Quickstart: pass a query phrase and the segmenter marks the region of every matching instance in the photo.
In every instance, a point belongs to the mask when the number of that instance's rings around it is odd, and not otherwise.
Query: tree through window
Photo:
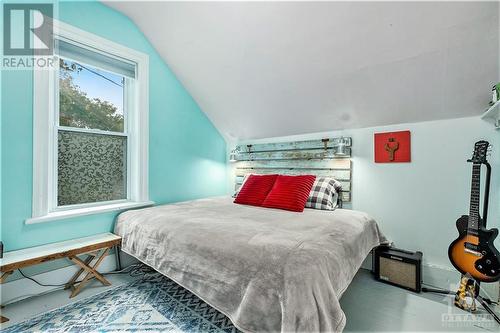
[[[99,69],[90,65],[60,57],[59,80],[59,113],[57,173],[57,205],[61,206],[127,199],[127,135],[125,127],[124,98],[126,80],[124,76]]]

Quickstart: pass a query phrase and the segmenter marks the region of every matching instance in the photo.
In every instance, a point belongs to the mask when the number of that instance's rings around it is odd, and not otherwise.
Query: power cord
[[[124,274],[128,274],[132,277],[144,276],[151,273],[156,272],[151,268],[141,263],[136,263],[138,264],[133,264],[119,271],[114,271],[103,273],[101,274],[104,275]],[[38,281],[33,278],[28,276],[20,269],[17,269],[23,277],[35,283],[40,286],[45,287],[64,287],[67,283],[59,284],[45,284]],[[78,281],[74,283],[78,283],[82,281]]]
[[[483,296],[483,299],[487,304],[492,305],[499,305],[500,303],[498,302],[492,301],[492,300],[488,298],[484,298]]]
[[[136,263],[138,264],[133,264],[119,271],[113,271],[101,274],[104,275],[125,274],[129,273],[129,276],[133,277],[144,276],[156,273],[156,271],[150,267],[146,265],[141,263]]]
[[[445,293],[449,291],[444,289],[443,289],[439,287],[434,286],[434,285],[423,282],[422,283],[423,286],[427,286],[431,289],[437,290],[443,293]],[[429,288],[423,287],[422,286],[422,291],[425,292],[429,292]]]
[[[114,271],[103,273],[102,275],[128,274],[132,277],[147,276],[152,274],[156,274],[156,271],[149,267],[141,263],[136,263],[138,264],[133,264],[119,271]],[[7,305],[30,297],[37,296],[42,296],[59,290],[63,290],[67,283],[61,284],[45,284],[40,282],[33,278],[28,276],[20,269],[18,269],[21,275],[25,278],[35,283],[40,286],[45,287],[57,287],[54,289],[48,290],[41,293],[26,295],[19,296],[7,301],[3,302],[3,305]],[[81,281],[75,282],[77,283]]]
[[[62,284],[44,284],[39,282],[33,278],[26,275],[25,275],[21,269],[18,269],[18,270],[23,277],[41,286],[46,287],[62,287],[66,285],[66,283]]]
[[[422,285],[425,285],[430,287],[436,291],[437,291],[443,294],[449,293],[451,296],[453,293],[447,290],[442,289],[426,283],[422,283]],[[484,297],[482,298],[487,304],[492,305],[499,305],[500,303],[492,300],[487,297]],[[431,290],[429,290],[429,288],[423,287],[422,290],[424,292],[434,292]]]

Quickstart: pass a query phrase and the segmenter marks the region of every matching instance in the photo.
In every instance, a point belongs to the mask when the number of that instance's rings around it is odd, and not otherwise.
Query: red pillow
[[[261,206],[263,202],[272,188],[278,175],[275,174],[271,175],[257,175],[251,174],[245,182],[239,192],[233,203],[252,205],[257,206]]]
[[[316,177],[317,176],[309,175],[293,176],[279,175],[276,180],[272,189],[264,201],[262,205],[264,207],[281,209],[299,212],[303,211]]]

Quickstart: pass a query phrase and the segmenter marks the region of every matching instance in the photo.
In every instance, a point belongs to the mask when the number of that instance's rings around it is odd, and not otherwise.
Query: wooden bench
[[[76,296],[91,279],[95,278],[105,285],[111,284],[97,269],[112,247],[119,247],[121,243],[121,237],[110,233],[104,233],[87,237],[23,249],[4,253],[4,257],[0,261],[0,284],[4,283],[7,277],[12,274],[15,270],[57,259],[68,258],[80,268],[66,284],[64,289],[71,289],[70,298]],[[9,320],[1,315],[0,322],[8,321]],[[78,255],[86,255],[85,259],[80,259]],[[80,276],[85,273],[84,277],[79,281]]]

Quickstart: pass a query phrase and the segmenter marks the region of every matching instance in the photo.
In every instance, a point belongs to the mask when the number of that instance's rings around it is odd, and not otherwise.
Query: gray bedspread
[[[233,204],[232,198],[225,197],[190,201],[125,212],[119,215],[114,232],[123,237],[122,250],[140,260],[194,293],[215,308],[227,315],[239,330],[250,332],[294,332],[343,331],[346,319],[338,300],[348,286],[370,250],[385,240],[373,219],[365,213],[342,209],[327,211],[307,209],[302,213]]]

